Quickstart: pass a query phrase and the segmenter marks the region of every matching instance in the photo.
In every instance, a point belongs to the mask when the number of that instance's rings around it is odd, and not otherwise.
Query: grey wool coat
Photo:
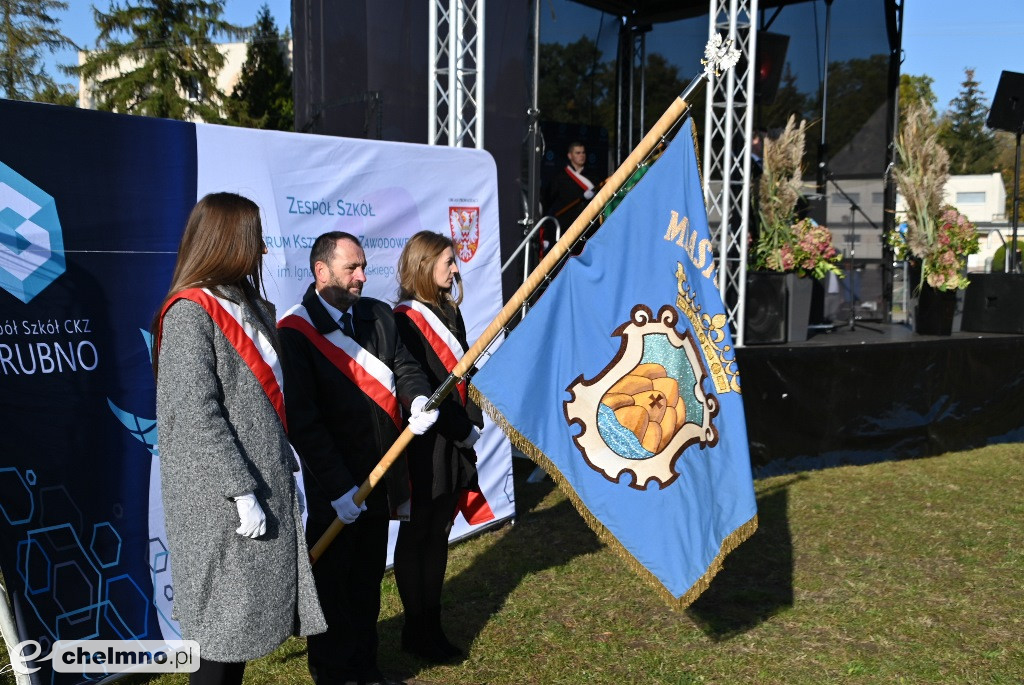
[[[290,636],[320,633],[327,628],[319,605],[304,540],[293,472],[298,467],[278,415],[256,377],[203,308],[190,300],[178,300],[166,311],[158,360],[157,413],[162,493],[174,591],[174,613],[182,628],[183,638],[198,641],[203,658],[226,662],[248,661],[268,654]],[[255,540],[236,534],[240,519],[232,497],[253,491],[267,518],[267,533]],[[243,304],[244,316],[276,343],[272,305],[266,305],[262,318]],[[244,303],[239,291],[225,288],[217,293]]]

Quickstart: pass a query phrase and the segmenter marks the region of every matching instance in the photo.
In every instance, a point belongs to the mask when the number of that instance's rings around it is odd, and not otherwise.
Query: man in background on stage
[[[328,630],[308,641],[309,671],[317,685],[351,682],[371,684],[392,682],[378,670],[377,657],[381,583],[386,563],[389,519],[409,515],[409,476],[403,455],[360,506],[353,500],[357,490],[402,431],[404,407],[412,433],[423,435],[436,421],[438,410],[422,411],[431,388],[421,367],[400,341],[391,307],[381,301],[361,297],[367,262],[357,237],[337,231],[318,236],[310,252],[310,267],[315,277],[301,303],[292,308],[279,322],[288,434],[301,460],[308,510],[306,538],[311,547],[337,517],[347,525],[313,565],[313,574]]]
[[[584,144],[579,141],[572,141],[567,148],[567,156],[568,164],[562,169],[556,171],[543,195],[544,213],[555,217],[559,221],[563,234],[581,213],[596,192],[594,183],[583,174],[587,156]],[[555,242],[554,228],[546,224],[540,230],[540,254],[542,257]]]

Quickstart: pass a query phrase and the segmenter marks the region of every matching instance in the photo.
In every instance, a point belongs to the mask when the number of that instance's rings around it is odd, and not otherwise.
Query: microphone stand
[[[849,313],[848,330],[853,331],[858,327],[878,333],[884,333],[881,329],[857,323],[855,314],[857,300],[854,290],[854,270],[853,261],[855,254],[855,219],[856,211],[860,213],[871,227],[878,231],[878,227],[850,195],[846,193],[836,181],[834,175],[827,167],[823,165],[824,176],[849,203],[851,208],[850,217],[850,225],[847,237],[847,243],[849,247],[849,253],[846,257],[847,267],[847,291],[849,295]]]

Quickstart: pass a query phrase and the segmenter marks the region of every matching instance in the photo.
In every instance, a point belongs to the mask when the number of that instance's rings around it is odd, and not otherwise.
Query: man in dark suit
[[[391,307],[381,301],[361,297],[367,259],[356,237],[341,231],[321,235],[312,246],[309,263],[315,279],[300,304],[293,307],[279,323],[288,434],[300,457],[308,506],[307,541],[312,546],[337,516],[347,525],[312,567],[328,630],[308,641],[309,669],[315,683],[390,683],[377,667],[377,624],[380,608],[380,587],[386,563],[389,518],[400,518],[409,505],[408,473],[403,456],[387,474],[384,488],[374,489],[360,507],[353,499],[357,489],[402,431],[404,409],[413,432],[420,435],[432,426],[438,411],[422,411],[431,390],[424,372],[399,339]]]
[[[589,201],[594,197],[596,190],[594,183],[583,174],[587,157],[585,145],[579,141],[572,141],[567,148],[567,165],[555,172],[543,194],[544,213],[555,217],[559,222],[563,233],[583,211]],[[541,229],[540,242],[541,257],[555,242],[554,231],[546,225]]]

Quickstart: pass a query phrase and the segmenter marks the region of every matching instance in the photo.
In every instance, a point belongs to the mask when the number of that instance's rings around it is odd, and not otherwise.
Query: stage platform
[[[927,456],[994,443],[1024,440],[1024,335],[958,332],[950,336],[921,336],[904,324],[858,323],[852,328],[846,323],[812,333],[808,340],[799,343],[750,345],[737,349],[736,359],[740,371],[752,464],[758,477],[808,468],[867,463],[888,459]]]

